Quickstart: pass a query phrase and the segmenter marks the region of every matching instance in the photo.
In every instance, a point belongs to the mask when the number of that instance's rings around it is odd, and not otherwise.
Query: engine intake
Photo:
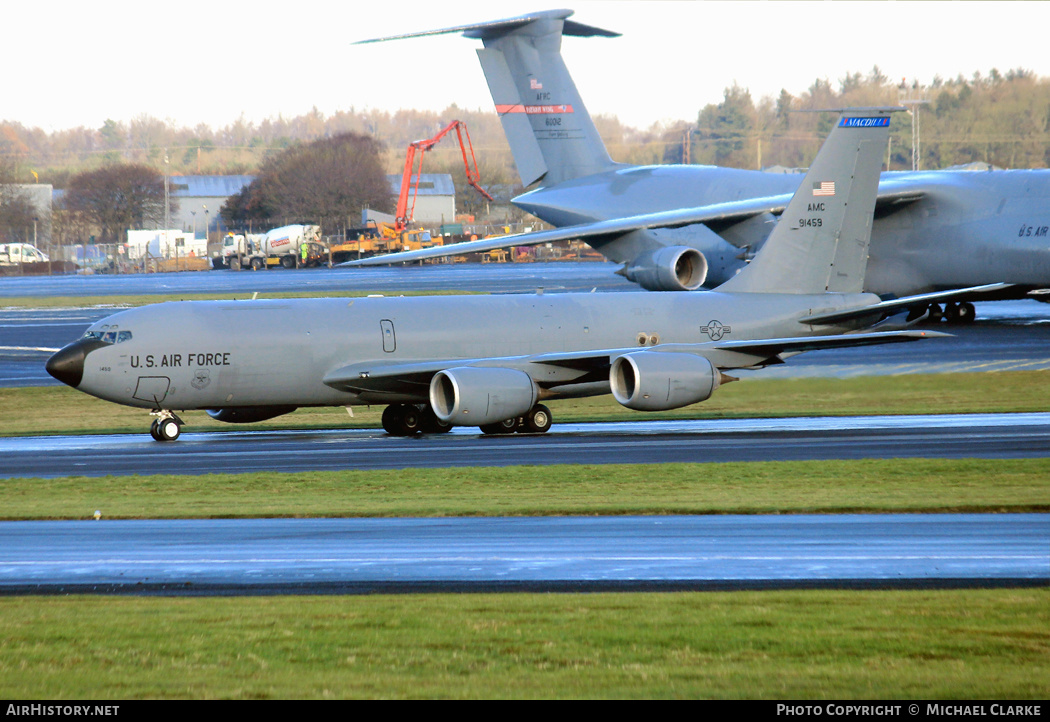
[[[498,422],[524,415],[537,403],[538,389],[530,376],[523,371],[503,368],[461,367],[440,371],[432,378],[429,394],[430,402],[436,416],[442,421],[453,425],[476,426]]]
[[[696,249],[686,246],[670,246],[642,254],[629,264],[622,274],[628,279],[651,291],[691,291],[700,288],[705,281],[708,273],[708,264],[704,255]]]
[[[658,411],[678,408],[709,399],[720,384],[721,374],[707,358],[685,353],[648,351],[624,355],[614,359],[610,373],[610,382],[613,395],[617,402],[630,409],[645,411]]]

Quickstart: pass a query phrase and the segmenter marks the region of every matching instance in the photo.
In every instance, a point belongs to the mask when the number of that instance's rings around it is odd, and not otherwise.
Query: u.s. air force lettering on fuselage
[[[197,367],[231,366],[230,360],[231,352],[208,352],[202,353],[192,352],[185,354],[162,354],[158,356],[151,354],[143,356],[137,355],[131,355],[129,360],[132,368]]]
[[[1022,225],[1018,233],[1018,237],[1045,237],[1050,231],[1050,226],[1044,225]]]

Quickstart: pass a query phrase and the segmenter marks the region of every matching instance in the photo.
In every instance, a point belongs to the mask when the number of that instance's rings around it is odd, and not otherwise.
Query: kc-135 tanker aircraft
[[[693,290],[726,282],[754,256],[799,185],[799,175],[693,165],[633,166],[612,161],[586,109],[560,54],[562,36],[617,37],[616,33],[569,20],[571,10],[551,10],[508,19],[398,36],[404,38],[457,32],[482,41],[478,56],[524,187],[535,187],[512,202],[556,229],[365,259],[344,265],[375,265],[580,238],[612,261],[624,264],[619,273],[650,291]],[[1050,170],[955,171],[884,173],[879,187],[865,289],[886,298],[999,282],[1013,285],[983,299],[1026,297],[1029,292],[1050,287]],[[942,311],[949,321],[973,321],[976,294],[949,301]],[[936,316],[943,309],[931,301],[929,310]],[[1050,296],[1034,293],[1031,297],[1043,301]]]
[[[488,296],[171,302],[122,311],[92,325],[81,339],[58,351],[45,365],[51,375],[70,386],[103,399],[153,411],[152,436],[159,441],[178,439],[182,424],[174,410],[206,409],[213,418],[233,423],[265,420],[304,406],[386,405],[383,427],[393,435],[446,431],[452,426],[479,426],[484,433],[544,432],[552,422],[545,400],[612,393],[620,404],[635,410],[666,410],[704,401],[728,379],[723,370],[762,367],[804,350],[913,340],[938,334],[906,330],[855,332],[885,319],[893,325],[917,299],[882,300],[862,290],[882,153],[888,137],[891,108],[843,112],[766,244],[751,264],[712,292],[681,294],[610,293]],[[973,288],[930,295],[930,303],[980,291]]]

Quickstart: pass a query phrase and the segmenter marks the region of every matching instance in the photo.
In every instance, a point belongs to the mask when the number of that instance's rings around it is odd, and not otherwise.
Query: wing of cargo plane
[[[424,249],[382,255],[346,262],[339,266],[373,266],[412,262],[430,259],[486,252],[506,248],[530,246],[565,240],[582,240],[586,242],[607,242],[638,230],[677,228],[699,224],[722,228],[736,224],[766,213],[780,216],[793,194],[784,194],[702,206],[629,216],[521,234],[515,234]],[[880,186],[875,212],[883,212],[892,207],[916,201],[923,197],[925,191],[910,184],[887,183]]]

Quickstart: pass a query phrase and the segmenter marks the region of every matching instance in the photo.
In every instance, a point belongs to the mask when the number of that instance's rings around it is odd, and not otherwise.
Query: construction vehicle
[[[271,230],[265,234],[237,234],[229,233],[223,238],[222,266],[235,270],[246,268],[261,270],[270,266],[280,265],[290,269],[301,265],[302,244],[308,244],[307,265],[316,265],[328,256],[323,245],[320,241],[320,226],[296,224],[281,227]]]
[[[489,201],[493,200],[492,196],[480,186],[480,180],[473,148],[466,126],[463,122],[456,120],[446,126],[433,138],[415,141],[408,146],[395,218],[394,230],[399,234],[406,230],[414,218],[415,205],[422,168],[423,158],[426,152],[431,149],[448,133],[455,129],[465,168],[467,182]],[[409,196],[411,192],[411,206],[409,206]]]
[[[398,232],[394,224],[380,222],[372,220],[366,227],[347,230],[347,239],[330,247],[333,263],[340,263],[351,260],[407,250],[415,250],[443,245],[442,237],[433,238],[428,230],[420,229],[404,230]]]

